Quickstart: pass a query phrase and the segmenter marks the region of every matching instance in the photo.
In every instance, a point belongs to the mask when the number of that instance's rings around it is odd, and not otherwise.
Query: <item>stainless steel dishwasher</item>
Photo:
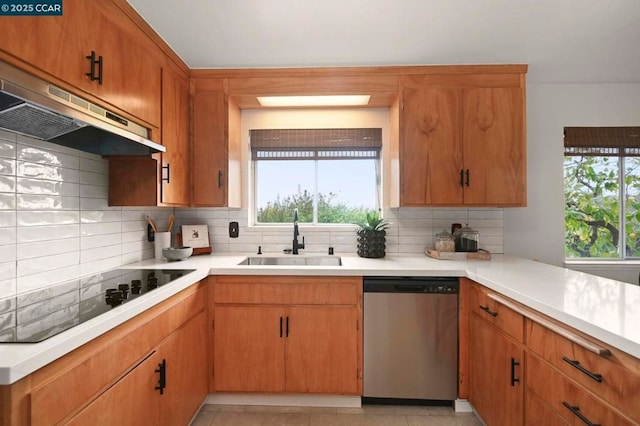
[[[458,279],[449,277],[364,277],[364,320],[364,378],[363,402],[386,402],[390,399],[416,403],[424,403],[455,400],[457,395],[458,353]]]

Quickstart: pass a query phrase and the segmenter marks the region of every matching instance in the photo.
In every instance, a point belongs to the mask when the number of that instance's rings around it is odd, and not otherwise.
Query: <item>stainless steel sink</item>
[[[338,256],[297,256],[292,255],[288,256],[256,256],[248,257],[237,265],[256,265],[293,266],[342,266],[341,258]]]

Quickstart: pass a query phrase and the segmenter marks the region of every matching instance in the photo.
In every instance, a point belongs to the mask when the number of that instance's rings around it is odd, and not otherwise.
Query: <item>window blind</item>
[[[564,144],[566,156],[640,156],[640,127],[564,127]]]
[[[380,153],[382,146],[382,128],[338,128],[336,129],[264,129],[250,130],[250,143],[252,160],[313,160],[346,159],[371,159],[380,158]]]

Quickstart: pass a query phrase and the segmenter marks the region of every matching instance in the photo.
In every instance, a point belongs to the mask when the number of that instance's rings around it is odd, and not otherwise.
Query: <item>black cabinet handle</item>
[[[289,318],[287,315],[286,320],[286,337],[289,337]]]
[[[163,171],[166,170],[166,179],[165,177],[161,177],[162,182],[163,181],[167,181],[165,182],[170,183],[170,163],[166,163],[168,164],[166,166],[162,166]]]
[[[218,188],[221,188],[223,185],[222,180],[223,176],[223,172],[221,171],[219,171],[218,174]]]
[[[460,186],[463,187],[464,185],[464,170],[462,169],[461,168],[459,173],[460,175]]]
[[[162,395],[164,390],[166,387],[166,359],[163,359],[162,363],[158,363],[158,367],[159,368],[154,371],[159,374],[158,386],[155,387],[155,390],[159,390],[160,394]]]
[[[498,314],[498,312],[491,311],[488,306],[483,306],[481,305],[478,307],[493,317],[496,317]]]
[[[468,168],[466,171],[466,186],[469,187],[470,183],[470,172]]]
[[[90,55],[86,56],[86,59],[89,59],[90,63],[90,72],[85,74],[90,78],[91,81],[95,81],[97,80],[100,85],[102,84],[103,66],[103,60],[102,56],[98,56],[97,60],[95,51],[91,51]],[[98,71],[96,75],[96,65],[98,66]]]
[[[103,81],[103,57],[100,55],[98,58],[98,81],[99,85],[102,85]]]
[[[283,319],[282,315],[279,319],[280,335],[281,339],[283,336]]]
[[[511,360],[511,386],[514,387],[516,383],[518,383],[520,382],[519,378],[516,378],[515,375],[515,367],[520,365],[520,363],[515,360],[516,359],[512,357]]]
[[[564,361],[580,371],[594,380],[600,383],[603,381],[603,376],[599,374],[593,373],[585,368],[576,360],[572,360],[565,356],[563,356],[562,359]]]
[[[563,401],[562,404],[587,425],[590,426],[601,426],[600,424],[596,424],[591,422],[587,417],[582,414],[578,406],[573,406],[568,403]]]

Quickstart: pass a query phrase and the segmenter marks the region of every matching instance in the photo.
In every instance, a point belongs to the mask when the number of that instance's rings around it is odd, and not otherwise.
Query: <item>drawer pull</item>
[[[514,311],[560,335],[589,351],[603,357],[607,357],[611,355],[610,350],[593,343],[586,339],[536,314],[528,310],[518,306],[499,296],[488,292],[487,297],[501,304]]]
[[[603,379],[602,375],[590,372],[590,371],[585,368],[576,360],[572,360],[565,356],[563,356],[562,359],[564,361],[596,381],[600,383],[604,380]]]
[[[520,365],[520,363],[515,360],[516,359],[512,357],[511,360],[511,386],[515,388],[515,384],[520,382],[519,378],[516,378],[515,375],[515,367]]]
[[[587,425],[590,426],[600,426],[602,425],[598,424],[593,423],[586,417],[582,414],[578,406],[573,406],[568,403],[563,401],[562,404]]]
[[[478,307],[493,317],[496,317],[498,314],[498,312],[491,311],[488,306],[483,306],[481,305]]]

